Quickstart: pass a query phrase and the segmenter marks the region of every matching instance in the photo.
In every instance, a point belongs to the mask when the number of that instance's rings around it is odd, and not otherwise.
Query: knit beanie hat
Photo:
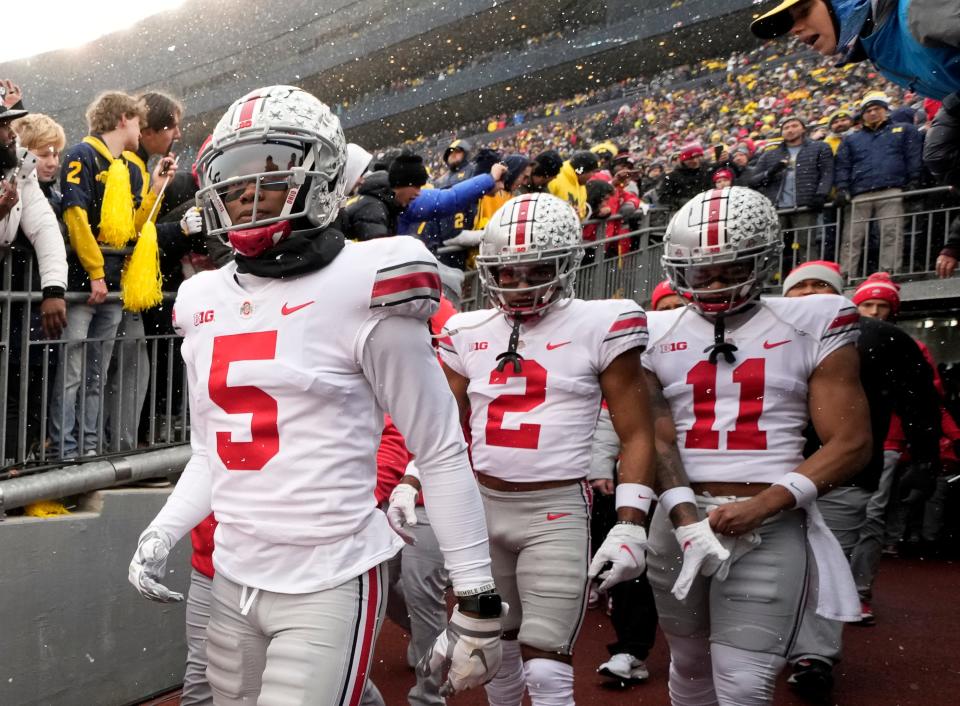
[[[682,162],[698,157],[702,157],[704,154],[703,146],[698,143],[689,143],[681,148],[679,156],[679,161]]]
[[[852,300],[857,305],[872,299],[882,300],[890,304],[893,314],[897,314],[900,307],[899,285],[893,281],[887,272],[878,272],[871,275],[855,290]]]
[[[676,293],[669,280],[664,280],[657,285],[654,289],[651,298],[650,310],[656,311],[657,306],[660,300],[667,296],[675,295]]]
[[[824,282],[831,286],[838,295],[843,292],[843,279],[839,265],[836,262],[821,260],[804,263],[794,268],[783,281],[782,291],[784,296],[794,287],[805,280],[812,279]]]
[[[593,152],[582,150],[573,153],[569,161],[571,166],[578,175],[595,171],[599,169],[599,162],[597,157]]]
[[[389,186],[396,188],[410,186],[422,187],[428,180],[428,175],[422,159],[418,154],[403,153],[397,156],[389,166],[388,174]]]

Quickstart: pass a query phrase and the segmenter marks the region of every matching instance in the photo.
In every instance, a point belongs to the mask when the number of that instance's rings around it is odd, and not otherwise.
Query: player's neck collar
[[[235,259],[238,273],[278,279],[292,277],[316,271],[330,264],[344,247],[344,236],[333,227],[321,230],[312,231],[294,231],[291,236],[266,252],[262,258],[251,258],[236,254]]]

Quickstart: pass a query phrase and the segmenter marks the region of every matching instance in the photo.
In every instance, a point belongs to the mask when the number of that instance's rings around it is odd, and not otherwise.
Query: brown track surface
[[[836,684],[833,703],[842,706],[954,706],[960,703],[960,613],[957,600],[960,586],[960,562],[909,560],[885,560],[877,583],[874,607],[878,619],[875,627],[849,626],[845,631],[845,659],[835,670]],[[594,669],[607,657],[605,645],[614,634],[606,615],[599,611],[589,611],[574,657],[577,706],[668,706],[666,676],[668,657],[664,642],[660,638],[648,661],[651,674],[649,682],[623,690],[606,688]],[[414,681],[412,671],[405,665],[406,635],[389,620],[380,636],[372,676],[389,706],[406,704],[406,692]],[[448,699],[449,706],[484,706],[486,702],[482,689]],[[778,706],[799,706],[805,703],[793,695],[781,679],[775,702]],[[150,706],[175,706],[178,702],[175,694],[149,702]]]

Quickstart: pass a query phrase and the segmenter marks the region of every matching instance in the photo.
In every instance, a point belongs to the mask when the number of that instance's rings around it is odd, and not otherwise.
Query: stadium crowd
[[[490,219],[511,197],[550,193],[573,206],[582,224],[582,242],[595,245],[586,258],[617,257],[661,237],[670,214],[704,191],[740,185],[764,194],[779,211],[783,255],[770,283],[786,297],[843,292],[855,281],[852,299],[862,317],[895,323],[900,308],[899,279],[918,272],[951,277],[960,255],[960,218],[946,220],[957,203],[947,181],[923,167],[923,141],[939,104],[886,81],[865,62],[834,69],[797,45],[769,43],[753,51],[678,69],[484,120],[376,154],[349,144],[344,172],[346,199],[337,206],[334,227],[350,239],[362,241],[408,234],[419,239],[437,256],[449,305],[459,307],[465,274],[476,266],[477,246]],[[162,406],[182,407],[184,391],[173,385],[170,399],[146,403],[151,369],[180,369],[163,347],[148,347],[144,336],[175,334],[170,304],[162,297],[198,272],[222,267],[235,253],[211,235],[193,199],[199,187],[197,170],[177,161],[183,105],[161,92],[100,94],[86,111],[90,135],[70,146],[60,125],[42,113],[42,96],[24,96],[16,82],[6,79],[0,122],[0,239],[12,263],[11,290],[39,291],[39,304],[11,300],[11,340],[57,340],[49,349],[12,347],[8,378],[7,455],[16,447],[19,424],[28,424],[27,442],[61,460],[142,446],[142,422]],[[873,625],[872,585],[881,551],[934,554],[943,550],[950,479],[960,471],[960,431],[944,403],[945,390],[929,351],[899,337],[937,386],[942,431],[932,456],[906,406],[894,408],[901,419],[878,431],[885,440],[877,467],[845,488],[865,513],[860,529],[839,539],[851,563],[862,603],[860,625]],[[653,592],[643,577],[605,591],[593,582],[590,604],[610,611],[618,638],[600,672],[620,681],[643,681],[657,621]],[[594,551],[618,524],[613,503],[619,444],[598,428],[589,480],[599,499],[594,508]],[[817,698],[830,690],[832,665],[839,657],[839,635],[790,656],[795,687]],[[377,499],[386,508],[411,456],[399,444],[391,455],[388,424],[379,459],[384,480]],[[404,575],[407,605],[439,569],[421,544],[421,555],[404,549]],[[406,616],[420,656],[447,618]],[[213,522],[195,529],[195,570],[210,578]],[[32,390],[46,389],[50,398],[18,420],[20,369],[27,370]],[[651,312],[682,307],[686,301],[665,281],[652,292]],[[436,684],[421,675],[410,703],[441,703]],[[203,682],[202,667],[192,661],[188,681]],[[405,81],[390,90],[408,90],[417,83]]]

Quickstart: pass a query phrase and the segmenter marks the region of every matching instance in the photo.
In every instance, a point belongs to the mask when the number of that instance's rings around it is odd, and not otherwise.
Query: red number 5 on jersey
[[[495,370],[491,372],[490,385],[501,385],[506,383],[508,379],[518,377],[526,380],[526,387],[523,394],[502,394],[490,402],[487,412],[487,422],[485,430],[486,443],[492,446],[513,448],[534,449],[538,448],[541,425],[523,423],[515,430],[501,428],[505,413],[519,413],[531,411],[545,401],[547,370],[534,360],[524,359],[522,363],[522,372],[516,373],[510,364],[502,371]]]
[[[233,362],[254,360],[273,360],[276,355],[277,330],[215,337],[213,344],[212,361],[208,384],[208,392],[211,400],[229,414],[251,414],[250,428],[252,440],[244,442],[233,441],[231,432],[217,430],[216,435],[218,455],[228,469],[238,471],[260,471],[279,451],[278,406],[276,400],[260,388],[253,386],[229,386],[227,382],[228,369]]]
[[[727,432],[727,450],[763,450],[767,449],[766,432],[759,429],[759,420],[762,413],[765,382],[765,361],[761,358],[752,358],[745,361],[732,370],[732,380],[740,386],[738,415],[733,429]],[[713,428],[716,420],[716,395],[718,366],[708,361],[700,361],[689,371],[686,382],[693,387],[694,424],[686,433],[685,448],[696,449],[720,449],[720,432]]]

